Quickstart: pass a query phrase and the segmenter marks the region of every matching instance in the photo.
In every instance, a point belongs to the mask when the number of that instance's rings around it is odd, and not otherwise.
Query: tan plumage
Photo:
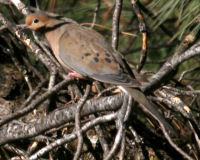
[[[68,23],[64,21],[55,19],[49,19],[47,16],[39,14],[32,14],[27,16],[26,23],[30,29],[35,30],[39,30],[44,31],[45,36],[50,44],[51,47],[57,59],[64,68],[69,69],[76,72],[85,77],[88,77],[100,81],[113,84],[122,85],[133,87],[137,87],[141,85],[135,78],[131,72],[130,68],[126,69],[123,61],[119,58],[116,57],[115,54],[120,54],[111,47],[101,35],[93,30],[83,27],[78,24],[74,23]]]
[[[146,107],[152,116],[160,122],[162,122],[166,127],[170,128],[170,126],[148,101],[142,92],[133,88],[139,88],[140,84],[136,79],[130,68],[121,54],[113,49],[103,36],[93,30],[79,25],[79,24],[51,18],[43,14],[31,14],[26,17],[26,23],[29,29],[34,30],[40,31],[44,34],[48,41],[52,49],[55,56],[64,69],[68,69],[79,74],[84,77],[88,77],[99,81],[117,85],[125,92],[132,95],[134,99]]]

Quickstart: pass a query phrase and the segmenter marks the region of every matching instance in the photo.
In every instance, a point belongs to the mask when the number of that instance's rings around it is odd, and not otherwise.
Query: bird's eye
[[[35,24],[39,22],[39,19],[35,18],[32,23]]]

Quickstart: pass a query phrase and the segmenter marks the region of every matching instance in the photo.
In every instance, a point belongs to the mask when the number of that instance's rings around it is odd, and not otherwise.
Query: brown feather
[[[141,85],[130,73],[126,68],[126,64],[124,64],[124,60],[122,60],[122,56],[115,56],[119,53],[112,48],[109,43],[105,40],[103,36],[93,30],[79,25],[75,23],[64,23],[64,21],[51,18],[47,16],[39,14],[32,14],[27,16],[26,23],[30,29],[35,30],[39,30],[43,27],[46,31],[45,35],[57,59],[63,67],[63,68],[71,70],[78,73],[83,76],[87,77],[104,82],[113,84],[137,87]],[[33,21],[36,18],[40,21],[34,24]]]

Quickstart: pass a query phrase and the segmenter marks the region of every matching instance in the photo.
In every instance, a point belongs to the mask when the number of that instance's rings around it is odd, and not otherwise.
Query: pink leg
[[[79,74],[75,72],[69,72],[67,75],[68,78],[72,78],[79,79],[83,77]]]

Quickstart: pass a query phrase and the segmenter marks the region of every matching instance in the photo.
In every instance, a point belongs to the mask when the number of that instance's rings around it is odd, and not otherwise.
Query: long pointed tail
[[[175,133],[172,127],[171,126],[163,117],[155,108],[155,106],[153,106],[153,104],[149,102],[145,96],[140,90],[133,88],[121,86],[119,86],[120,89],[127,94],[130,94],[134,99],[136,101],[144,106],[144,110],[154,118],[158,121],[159,124],[163,124],[167,131],[168,130],[171,134],[175,135]]]

